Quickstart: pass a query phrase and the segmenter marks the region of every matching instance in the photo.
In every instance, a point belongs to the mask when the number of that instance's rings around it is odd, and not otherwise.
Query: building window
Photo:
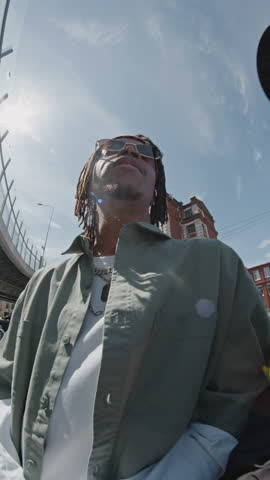
[[[187,218],[189,218],[193,216],[192,208],[190,208],[184,211],[184,216],[185,220]]]
[[[264,296],[263,287],[261,286],[256,287],[258,288],[262,296]]]
[[[202,224],[204,236],[207,237],[208,237],[206,226],[203,224]]]
[[[196,233],[196,230],[194,222],[193,224],[187,225],[187,233],[190,234]]]
[[[265,278],[266,278],[270,277],[270,268],[268,265],[267,267],[264,267],[263,271],[264,269],[264,274]]]
[[[255,281],[259,280],[261,279],[259,270],[255,270],[251,273],[253,273],[253,277]]]
[[[267,289],[269,296],[270,294],[270,283],[267,283]]]

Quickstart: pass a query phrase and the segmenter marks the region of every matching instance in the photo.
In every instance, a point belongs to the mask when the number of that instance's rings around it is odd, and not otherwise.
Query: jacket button
[[[27,459],[26,462],[26,467],[28,471],[32,471],[34,470],[36,466],[36,462],[35,461],[31,459]]]
[[[42,395],[40,399],[40,404],[41,408],[47,408],[49,404],[49,399],[47,395]]]
[[[69,335],[64,335],[62,341],[64,345],[65,345],[69,344],[71,339]]]
[[[112,403],[111,397],[111,393],[108,393],[106,397],[106,403],[107,405],[111,405]]]

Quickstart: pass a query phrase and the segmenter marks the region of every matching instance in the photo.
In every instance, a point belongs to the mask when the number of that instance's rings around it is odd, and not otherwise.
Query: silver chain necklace
[[[106,282],[102,289],[101,296],[100,298],[102,302],[106,303],[108,296],[111,283],[111,276],[113,268],[114,267],[108,267],[106,268],[95,268],[94,270],[94,274],[99,276],[101,278]],[[98,316],[104,313],[105,309],[100,311],[95,311],[90,301],[89,311],[90,310],[94,315]],[[104,275],[108,275],[109,274],[110,275],[110,279],[104,278]]]

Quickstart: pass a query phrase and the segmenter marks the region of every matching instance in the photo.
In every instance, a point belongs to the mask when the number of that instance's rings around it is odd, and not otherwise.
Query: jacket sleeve
[[[267,387],[268,383],[262,369],[265,365],[269,366],[270,321],[260,293],[238,255],[231,249],[222,243],[223,247],[220,274],[219,300],[217,308],[218,324],[216,337],[209,362],[209,374],[202,387],[198,404],[193,421],[212,425],[225,431],[238,438],[246,425],[250,410],[257,396]]]
[[[169,480],[181,479],[196,480],[217,480],[221,476],[225,469],[230,452],[237,445],[237,440],[229,434],[214,427],[208,425],[198,424],[191,424],[181,436],[180,438],[164,457],[158,462],[142,470],[133,476],[122,480],[160,480],[164,479]]]
[[[8,480],[23,480],[24,478],[18,455],[12,441],[10,434],[10,408],[11,390],[13,366],[17,335],[21,318],[26,290],[21,294],[16,303],[11,318],[9,327],[3,338],[0,342],[0,470],[2,474],[1,478]]]
[[[15,305],[11,318],[8,330],[0,342],[0,399],[6,399],[11,397],[11,389],[13,366],[17,335],[18,331],[23,308],[24,301],[26,293],[27,287],[26,288],[19,297]]]
[[[20,464],[20,461],[15,447],[11,439],[10,430],[10,412],[11,414],[10,398],[5,400],[0,400],[0,464],[1,480],[24,480],[23,470]]]

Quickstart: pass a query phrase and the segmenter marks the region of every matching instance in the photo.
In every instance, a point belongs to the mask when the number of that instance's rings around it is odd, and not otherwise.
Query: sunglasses
[[[97,141],[95,147],[95,151],[101,148],[104,155],[111,152],[117,152],[123,150],[127,145],[131,145],[135,146],[136,151],[142,156],[152,159],[161,159],[161,152],[158,151],[155,153],[152,145],[146,144],[136,144],[128,141],[128,142],[117,140],[102,139]]]

